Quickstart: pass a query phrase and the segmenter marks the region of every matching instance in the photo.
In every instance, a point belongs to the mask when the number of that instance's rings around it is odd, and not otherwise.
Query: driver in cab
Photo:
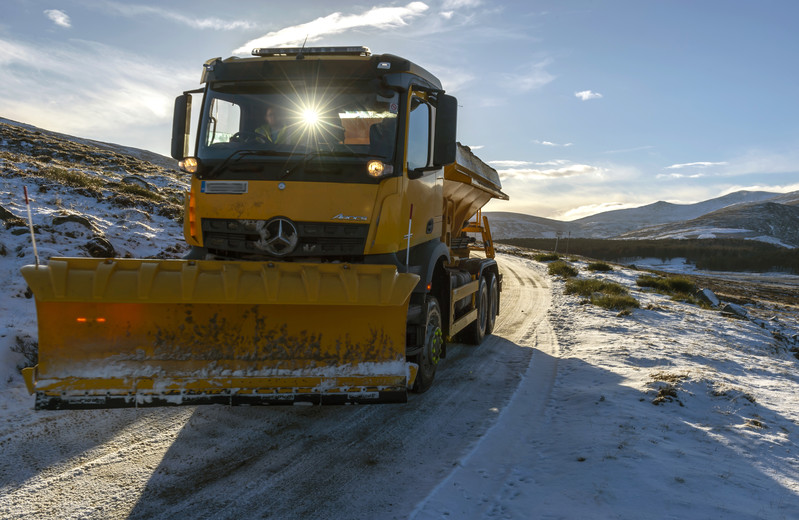
[[[287,117],[285,109],[279,106],[269,106],[266,110],[264,119],[265,123],[255,129],[255,133],[264,138],[266,142],[274,144],[286,144],[288,141],[288,132]]]

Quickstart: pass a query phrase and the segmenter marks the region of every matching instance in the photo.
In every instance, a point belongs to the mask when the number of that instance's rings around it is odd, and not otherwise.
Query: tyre
[[[421,353],[415,356],[413,360],[419,367],[412,391],[416,393],[422,393],[428,390],[433,382],[437,366],[440,360],[444,345],[444,336],[442,330],[442,319],[439,305],[436,297],[428,296],[425,302],[425,312],[426,310],[424,345]]]
[[[469,344],[478,345],[483,341],[486,331],[489,308],[488,289],[485,277],[481,277],[477,293],[475,294],[476,298],[477,319],[466,327],[463,334],[464,341]]]
[[[493,333],[499,306],[499,284],[496,273],[489,276],[488,287],[488,310],[485,334],[489,334]]]

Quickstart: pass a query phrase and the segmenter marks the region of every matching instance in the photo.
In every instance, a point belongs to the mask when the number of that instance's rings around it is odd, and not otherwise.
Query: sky
[[[457,0],[343,2],[334,0],[221,2],[217,1],[3,0],[0,10],[0,116],[67,134],[142,148],[169,156],[173,99],[183,91],[198,88],[202,63],[211,57],[246,56],[256,46],[310,45],[365,45],[375,53],[391,53],[410,59],[438,76],[447,92],[459,98],[458,139],[500,172],[509,201],[492,201],[486,209],[570,220],[607,210],[638,206],[662,200],[678,203],[697,202],[743,189],[782,192],[799,190],[799,67],[795,67],[799,38],[795,30],[799,4],[793,0],[544,0],[513,1]]]

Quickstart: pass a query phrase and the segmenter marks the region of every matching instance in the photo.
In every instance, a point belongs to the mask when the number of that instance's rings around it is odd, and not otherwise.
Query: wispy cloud
[[[497,160],[495,161],[487,161],[491,166],[495,168],[518,168],[524,166],[530,166],[534,164],[534,163],[528,161],[510,160]]]
[[[658,179],[676,180],[687,179],[697,179],[707,177],[707,175],[702,173],[688,174],[673,173],[671,174],[659,174],[655,177]]]
[[[474,74],[468,70],[464,69],[454,68],[447,66],[430,65],[432,66],[425,67],[432,73],[436,75],[440,80],[448,93],[453,94],[458,92],[465,86],[475,80]]]
[[[233,30],[250,29],[256,25],[250,21],[238,20],[229,21],[214,17],[204,18],[198,18],[187,16],[185,14],[160,7],[146,5],[123,3],[108,1],[102,4],[105,8],[116,13],[127,17],[140,16],[153,16],[175,22],[195,29],[228,30]]]
[[[584,101],[602,98],[603,96],[602,94],[594,92],[590,90],[586,90],[584,91],[576,92],[574,96]]]
[[[498,169],[501,178],[506,179],[556,179],[569,177],[595,175],[600,176],[604,173],[604,169],[599,167],[582,164],[573,164],[557,168],[546,169],[534,168],[516,168]]]
[[[563,159],[561,159],[542,162],[537,162],[517,160],[491,160],[487,163],[496,168],[511,168],[532,167],[536,167],[538,168],[546,166],[562,166],[570,164],[571,161]]]
[[[793,183],[795,184],[757,185],[736,185],[728,187],[719,194],[721,196],[740,191],[761,191],[781,193],[789,193],[799,191],[799,183]]]
[[[52,21],[57,25],[62,27],[69,28],[71,27],[71,21],[69,16],[63,11],[55,9],[44,10],[44,14]]]
[[[375,7],[358,14],[344,15],[340,11],[302,24],[283,28],[247,42],[233,51],[234,54],[249,54],[253,48],[264,47],[271,47],[301,44],[305,41],[312,42],[317,41],[326,35],[339,34],[354,29],[363,27],[384,29],[399,27],[407,25],[408,21],[419,16],[427,10],[428,6],[422,2],[412,2],[403,7]]]
[[[538,62],[530,64],[515,73],[506,74],[503,76],[506,83],[509,87],[515,90],[525,92],[539,88],[553,81],[556,77],[545,69],[552,64],[552,59],[547,58]]]
[[[101,140],[129,143],[135,137],[152,144],[151,149],[167,150],[168,135],[154,135],[153,129],[159,125],[165,126],[171,118],[174,95],[196,81],[196,71],[192,69],[183,71],[155,64],[151,61],[118,48],[87,41],[72,40],[45,53],[36,45],[0,39],[0,73],[4,78],[4,94],[0,99],[0,113],[7,117],[53,130]],[[75,70],[81,70],[79,81],[75,77]]]
[[[609,202],[593,204],[584,205],[570,209],[558,214],[557,218],[568,221],[574,220],[604,212],[639,207],[643,204],[635,203]]]
[[[727,162],[712,162],[700,161],[702,162],[697,162],[677,164],[671,165],[666,167],[666,169],[678,169],[694,167],[699,167],[703,168],[713,166],[720,166],[727,165]]]
[[[549,141],[535,140],[532,142],[543,146],[554,147],[568,147],[573,146],[573,143],[569,142],[569,143],[560,144]]]
[[[465,8],[472,8],[480,6],[483,3],[482,0],[445,0],[442,5],[442,9],[451,10],[449,9],[455,10]]]

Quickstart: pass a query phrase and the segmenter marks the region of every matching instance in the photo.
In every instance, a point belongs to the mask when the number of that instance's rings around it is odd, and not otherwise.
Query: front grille
[[[356,256],[363,255],[369,228],[369,224],[313,222],[293,222],[297,229],[298,241],[293,251],[282,258],[332,256]],[[250,255],[271,256],[258,244],[263,238],[261,229],[266,221],[226,219],[201,219],[204,245],[211,251],[226,254],[234,253]]]

